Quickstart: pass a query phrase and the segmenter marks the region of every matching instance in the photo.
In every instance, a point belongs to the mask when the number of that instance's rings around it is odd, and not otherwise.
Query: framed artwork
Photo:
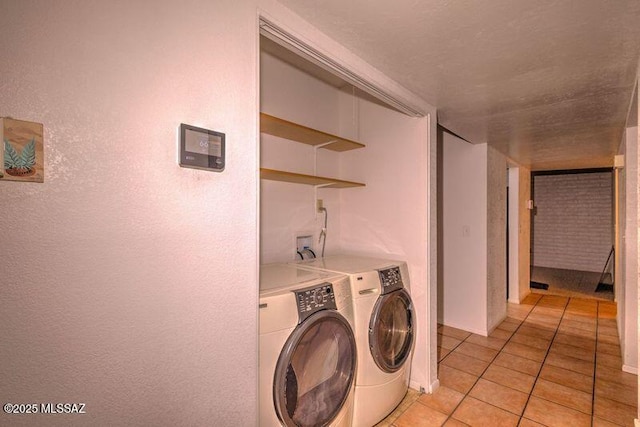
[[[4,158],[0,175],[0,180],[7,180],[33,182],[44,182],[44,160],[43,137],[43,124],[9,118],[0,118],[0,132],[2,139],[2,146]]]

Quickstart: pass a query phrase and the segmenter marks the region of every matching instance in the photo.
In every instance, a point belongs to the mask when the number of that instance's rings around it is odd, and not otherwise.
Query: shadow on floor
[[[613,291],[596,292],[601,274],[596,272],[590,272],[542,267],[532,266],[531,281],[550,285],[547,290],[539,289],[531,289],[532,293],[557,295],[584,298],[613,301],[614,297]]]

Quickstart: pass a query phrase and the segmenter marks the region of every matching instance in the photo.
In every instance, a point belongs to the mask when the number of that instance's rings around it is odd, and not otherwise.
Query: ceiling
[[[626,124],[636,80],[640,50],[640,0],[497,0],[483,1],[461,0],[396,0],[392,2],[377,0],[279,0],[286,6],[381,71],[437,108],[439,124],[472,143],[489,143],[516,161],[535,170],[570,169],[612,166]]]

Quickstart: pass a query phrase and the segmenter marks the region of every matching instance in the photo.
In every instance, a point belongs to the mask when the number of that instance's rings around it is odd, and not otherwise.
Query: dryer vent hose
[[[301,260],[310,259],[316,258],[316,255],[314,251],[309,248],[305,248],[301,251],[297,251],[297,255],[299,256]]]

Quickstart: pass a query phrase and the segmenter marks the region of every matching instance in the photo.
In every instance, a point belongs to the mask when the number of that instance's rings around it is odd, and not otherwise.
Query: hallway
[[[397,410],[377,426],[383,427],[454,426],[474,425],[479,426],[633,426],[633,420],[637,412],[637,376],[623,372],[616,323],[616,304],[611,302],[546,295],[530,294],[521,305],[508,304],[508,316],[488,338],[443,325],[438,326],[438,348],[440,388],[432,395],[411,391]]]

